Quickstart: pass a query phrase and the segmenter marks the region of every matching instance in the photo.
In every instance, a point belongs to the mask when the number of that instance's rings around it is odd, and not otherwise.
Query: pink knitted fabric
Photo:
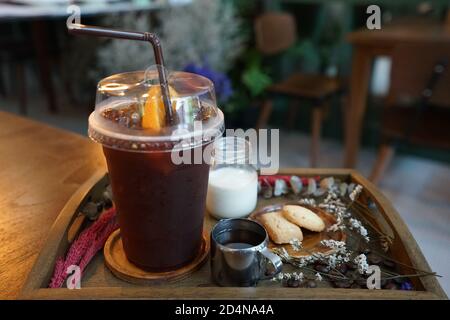
[[[104,212],[93,224],[84,230],[72,244],[69,249],[65,258],[61,257],[56,261],[53,275],[48,288],[61,288],[68,275],[66,272],[67,268],[72,265],[78,265],[82,274],[88,264],[97,252],[102,249],[110,234],[118,228],[118,225],[115,218],[116,214],[116,209],[113,207]]]

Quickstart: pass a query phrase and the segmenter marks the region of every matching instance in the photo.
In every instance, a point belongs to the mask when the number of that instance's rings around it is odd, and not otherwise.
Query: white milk
[[[229,167],[224,167],[211,170],[209,177],[209,181],[206,204],[208,211],[216,217],[220,219],[225,218],[237,218],[246,216],[253,211],[256,206],[257,198],[257,191],[258,179],[256,171],[252,171],[243,168]]]

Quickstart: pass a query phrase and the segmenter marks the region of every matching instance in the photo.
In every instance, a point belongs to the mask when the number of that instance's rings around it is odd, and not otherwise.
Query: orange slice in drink
[[[142,127],[148,129],[158,131],[164,126],[165,120],[165,108],[164,103],[162,98],[161,89],[159,85],[153,85],[148,92],[148,96],[145,103],[143,112],[142,123]],[[169,93],[171,97],[176,97],[176,91],[171,87],[169,87]],[[172,104],[172,109],[174,106]]]

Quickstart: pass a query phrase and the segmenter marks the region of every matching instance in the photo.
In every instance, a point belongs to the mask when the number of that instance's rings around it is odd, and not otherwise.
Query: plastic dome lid
[[[173,114],[173,121],[169,123],[166,119],[166,114],[160,87],[157,69],[153,67],[143,71],[130,72],[113,75],[98,82],[95,109],[89,117],[89,138],[107,147],[140,152],[167,151],[196,147],[210,142],[222,135],[224,128],[224,117],[222,112],[217,106],[213,83],[208,79],[200,75],[184,72],[171,72],[168,77],[171,106]]]

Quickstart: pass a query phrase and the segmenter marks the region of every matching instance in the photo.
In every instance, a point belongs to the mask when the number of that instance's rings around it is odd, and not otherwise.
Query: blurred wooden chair
[[[275,94],[287,96],[292,99],[302,100],[306,100],[312,104],[311,135],[312,137],[310,155],[310,163],[312,167],[316,167],[319,153],[319,146],[321,131],[321,127],[325,109],[331,97],[341,92],[343,88],[342,82],[337,78],[328,77],[323,75],[313,74],[293,73],[285,79],[270,86],[267,90],[269,94]],[[293,45],[297,39],[296,29],[297,27],[294,17],[290,14],[273,12],[263,14],[256,19],[254,26],[257,48],[263,54],[269,56],[281,53]],[[273,103],[270,96],[264,101],[256,127],[258,129],[266,126],[272,112]],[[289,120],[292,122],[296,119],[291,113]],[[290,113],[297,107],[291,104]]]
[[[375,183],[379,182],[393,157],[396,149],[400,144],[405,143],[426,147],[450,150],[450,45],[440,45],[399,45],[395,50],[392,56],[392,64],[390,89],[382,115],[381,134],[381,144],[379,148],[377,159],[370,175],[370,180]]]

